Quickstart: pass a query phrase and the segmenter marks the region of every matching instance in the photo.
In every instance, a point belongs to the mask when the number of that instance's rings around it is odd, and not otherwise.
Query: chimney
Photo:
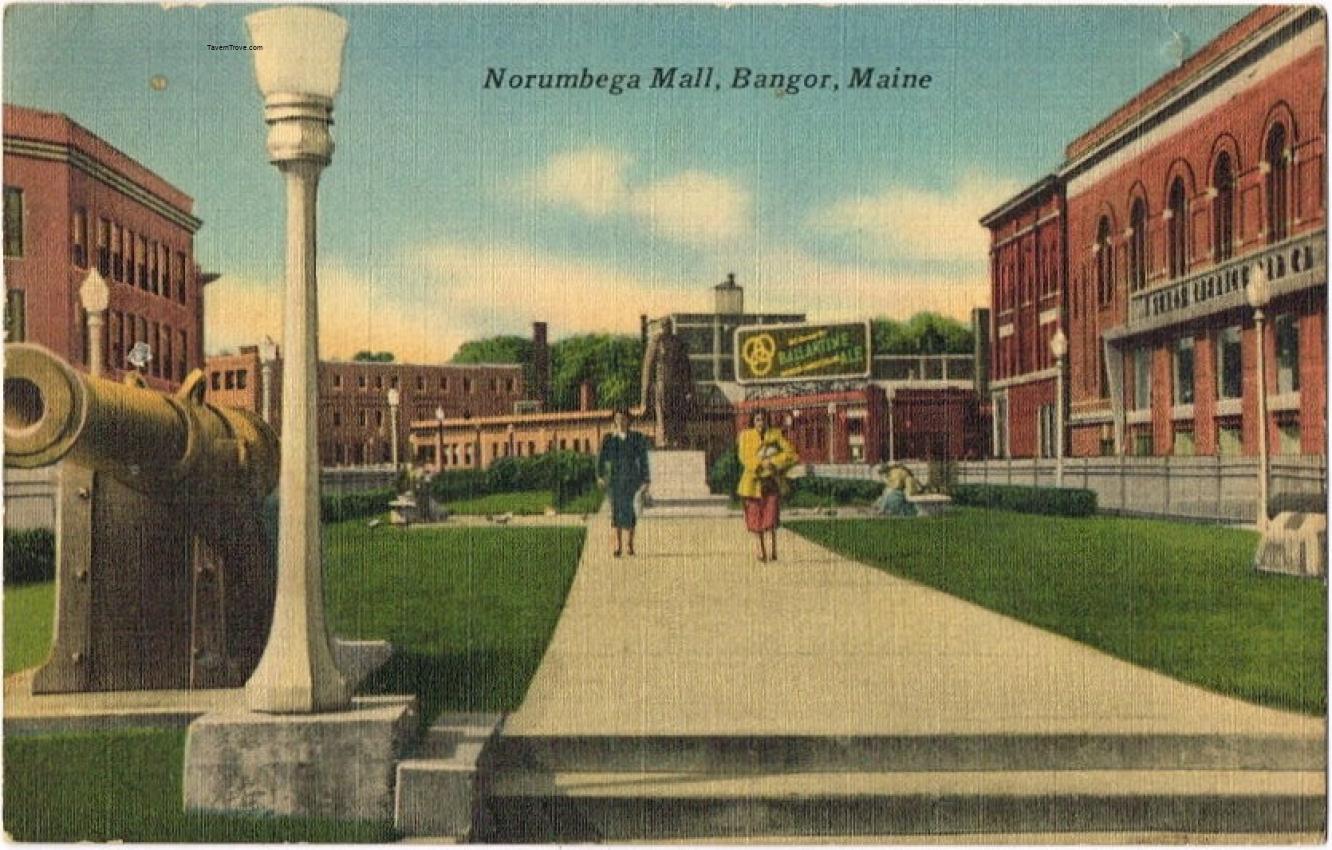
[[[532,341],[532,384],[527,395],[540,403],[543,410],[549,409],[549,394],[551,367],[546,322],[534,322]]]
[[[743,288],[736,284],[734,271],[727,275],[727,280],[714,287],[715,297],[715,313],[721,315],[738,315],[743,313]]]
[[[596,403],[596,392],[591,382],[585,380],[579,384],[579,411],[584,412],[594,410]]]

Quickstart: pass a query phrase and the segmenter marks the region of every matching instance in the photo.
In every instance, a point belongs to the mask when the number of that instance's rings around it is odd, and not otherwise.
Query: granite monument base
[[[184,773],[184,801],[186,810],[302,816],[345,820],[358,819],[387,820],[393,818],[396,765],[416,738],[418,717],[415,697],[407,696],[356,697],[350,710],[314,714],[280,715],[243,711],[208,714],[191,723],[186,743]]]

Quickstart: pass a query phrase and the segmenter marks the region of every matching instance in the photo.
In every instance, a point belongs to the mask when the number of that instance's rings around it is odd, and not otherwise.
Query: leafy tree
[[[514,335],[503,335],[464,342],[453,356],[451,362],[457,364],[519,364],[530,365],[532,358],[532,341],[525,337]]]
[[[552,378],[551,383],[552,405],[555,409],[573,409],[577,407],[579,385],[584,381],[590,381],[596,389],[598,406],[602,408],[637,404],[642,363],[643,349],[639,337],[627,335],[584,334],[563,339],[552,345]]]
[[[902,322],[882,317],[872,320],[873,349],[876,354],[908,355],[917,354],[970,354],[973,350],[974,333],[970,327],[956,320],[931,312],[921,312]]]
[[[358,362],[394,362],[395,358],[394,353],[387,351],[374,352],[366,350],[362,350],[353,355],[352,360]]]

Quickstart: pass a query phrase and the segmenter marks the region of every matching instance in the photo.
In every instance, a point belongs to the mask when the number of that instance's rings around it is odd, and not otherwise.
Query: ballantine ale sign
[[[821,325],[763,325],[738,327],[735,332],[735,370],[737,382],[743,383],[824,379],[867,378],[870,373],[870,327],[868,322]]]

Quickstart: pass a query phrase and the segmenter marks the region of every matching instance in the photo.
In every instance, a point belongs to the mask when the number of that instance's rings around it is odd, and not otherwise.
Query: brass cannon
[[[273,546],[263,521],[263,502],[277,482],[279,453],[276,434],[254,414],[204,403],[204,373],[193,371],[174,396],[148,389],[138,375],[131,373],[123,384],[79,373],[37,344],[7,344],[4,384],[5,466],[31,468],[59,464],[56,506],[57,609],[51,654],[34,676],[33,693],[241,686],[259,659],[270,627],[275,584]]]

